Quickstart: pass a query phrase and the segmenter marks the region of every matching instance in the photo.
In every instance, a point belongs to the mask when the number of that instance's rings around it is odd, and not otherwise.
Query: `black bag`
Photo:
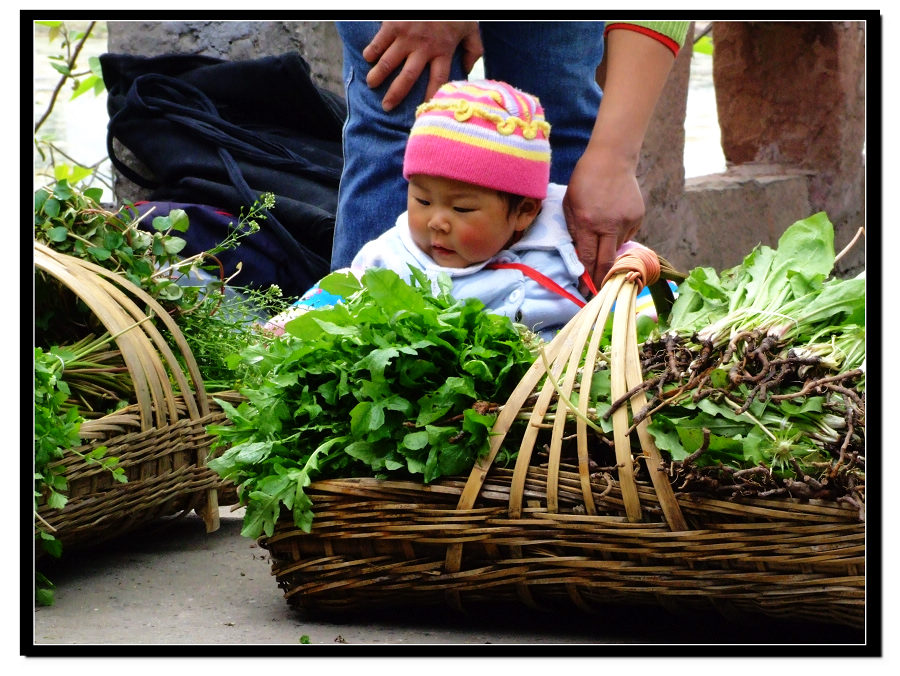
[[[338,185],[342,167],[341,132],[346,110],[344,99],[314,85],[307,64],[298,53],[231,62],[211,57],[175,54],[157,57],[105,54],[99,57],[108,94],[109,122],[106,147],[112,164],[123,176],[139,186],[150,189],[150,202],[206,205],[234,214],[245,213],[262,192],[274,193],[277,201],[264,220],[258,220],[260,231],[241,240],[240,248],[219,255],[229,276],[239,260],[243,267],[234,284],[262,287],[277,283],[287,295],[301,295],[329,271]],[[203,221],[188,228],[185,256],[207,250],[201,243],[223,241],[229,226]],[[131,151],[153,176],[144,176],[116,155],[114,138]],[[200,232],[201,228],[222,228],[222,232]]]

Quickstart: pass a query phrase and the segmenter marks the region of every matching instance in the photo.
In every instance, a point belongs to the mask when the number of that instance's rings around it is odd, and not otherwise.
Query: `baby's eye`
[[[417,203],[423,206],[429,206],[429,202],[421,198],[414,198]]]
[[[459,213],[468,213],[472,212],[476,210],[475,208],[459,207],[454,207],[454,210]]]

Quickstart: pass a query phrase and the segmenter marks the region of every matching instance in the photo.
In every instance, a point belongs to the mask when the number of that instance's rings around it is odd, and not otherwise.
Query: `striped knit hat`
[[[486,80],[448,82],[443,85],[429,101],[418,107],[405,152],[403,174],[406,179],[415,174],[444,177],[522,196],[544,199],[547,193],[550,165],[549,124],[545,121],[543,110],[538,99],[503,82]]]

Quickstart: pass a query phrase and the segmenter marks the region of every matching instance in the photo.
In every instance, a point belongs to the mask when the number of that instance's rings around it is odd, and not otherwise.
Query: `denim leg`
[[[539,98],[551,127],[550,138],[552,153],[551,182],[567,184],[576,163],[583,153],[591,134],[602,94],[596,82],[596,70],[602,59],[604,22],[490,22],[481,23],[481,34],[485,52],[484,56],[485,78],[505,81]]]
[[[373,90],[366,83],[365,78],[371,65],[362,58],[362,51],[379,29],[381,22],[337,22],[337,29],[343,44],[343,75],[348,112],[343,131],[343,149],[344,165],[339,188],[331,266],[333,270],[348,266],[361,247],[394,225],[397,216],[406,210],[407,183],[402,174],[403,157],[409,131],[413,123],[416,107],[423,102],[427,85],[427,69],[403,102],[390,112],[382,111],[381,101],[394,77],[390,78]],[[451,70],[451,79],[461,79],[463,75],[458,53]]]

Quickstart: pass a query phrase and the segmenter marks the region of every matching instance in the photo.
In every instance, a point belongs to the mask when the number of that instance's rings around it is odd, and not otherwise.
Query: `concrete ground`
[[[760,617],[738,624],[714,613],[672,614],[658,607],[616,608],[607,613],[551,615],[518,607],[494,609],[465,617],[441,610],[372,613],[336,618],[310,616],[289,607],[270,572],[266,551],[240,533],[242,512],[222,508],[220,530],[207,534],[200,518],[193,514],[81,551],[68,552],[59,561],[41,562],[41,569],[56,586],[56,601],[51,607],[34,607],[32,644],[23,622],[22,650],[27,655],[125,654],[129,656],[188,655],[356,655],[360,647],[367,646],[366,654],[416,654],[415,647],[428,646],[427,655],[491,656],[505,654],[555,653],[561,645],[566,655],[703,655],[834,654],[836,644],[863,645],[866,637],[849,629],[790,623]]]

